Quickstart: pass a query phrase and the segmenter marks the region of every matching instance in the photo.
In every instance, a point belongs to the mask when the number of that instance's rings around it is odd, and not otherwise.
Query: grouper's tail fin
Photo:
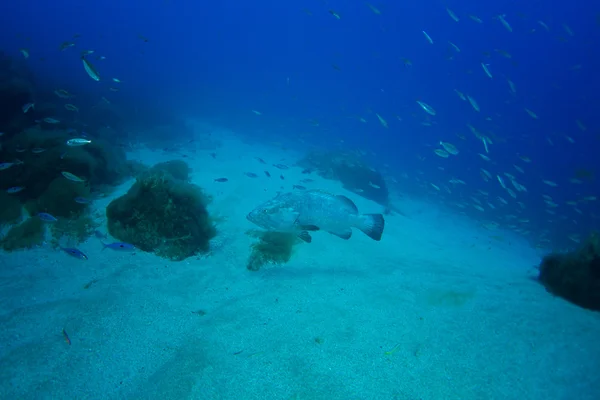
[[[384,230],[385,224],[384,218],[382,214],[365,214],[360,216],[361,222],[357,228],[374,240],[380,241]]]

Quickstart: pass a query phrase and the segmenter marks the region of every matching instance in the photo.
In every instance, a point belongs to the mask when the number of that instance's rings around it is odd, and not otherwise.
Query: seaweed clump
[[[159,163],[153,166],[152,169],[154,171],[164,171],[172,175],[173,178],[181,180],[189,183],[189,176],[191,169],[185,161],[179,160],[170,160],[170,161]]]
[[[44,222],[40,219],[35,217],[33,218],[29,218],[20,224],[14,226],[9,230],[4,238],[0,242],[2,249],[6,251],[11,251],[25,249],[29,249],[43,244],[45,236],[45,229]]]
[[[552,254],[545,257],[540,264],[538,280],[543,284],[548,291],[569,301],[581,307],[593,310],[600,311],[600,236],[594,232],[579,249],[568,253],[560,254]]]
[[[126,194],[112,201],[106,209],[109,233],[120,240],[134,245],[141,250],[154,253],[161,257],[176,261],[180,261],[197,254],[209,252],[210,240],[216,236],[216,228],[206,208],[211,199],[198,186],[177,178],[165,168],[153,168],[136,178],[136,182]]]
[[[247,269],[253,271],[258,271],[263,266],[267,264],[286,264],[291,258],[294,245],[298,240],[295,234],[291,233],[267,231],[259,231],[253,230],[246,233],[251,236],[255,237],[259,240],[252,245],[252,251],[248,259],[247,265]]]
[[[82,243],[94,234],[95,230],[100,226],[100,223],[96,222],[89,213],[84,213],[78,216],[74,214],[71,218],[62,218],[51,224],[52,244],[56,247],[60,247],[60,240],[65,237],[69,239],[69,242]]]

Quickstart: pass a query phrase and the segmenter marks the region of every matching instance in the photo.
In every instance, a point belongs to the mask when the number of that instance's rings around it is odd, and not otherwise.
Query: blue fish
[[[12,187],[6,190],[7,193],[9,194],[13,194],[18,193],[24,190],[26,188],[19,186],[15,187]]]
[[[42,212],[41,212],[36,215],[43,221],[48,222],[56,222],[57,220],[55,217],[48,213]]]
[[[91,203],[91,200],[88,199],[83,197],[77,197],[73,200],[78,203],[81,204],[87,204]]]
[[[137,249],[131,244],[121,242],[117,242],[109,244],[105,244],[104,242],[101,242],[103,246],[103,250],[107,248],[111,249],[111,250],[127,252],[135,251]]]
[[[73,248],[65,248],[61,247],[61,251],[62,250],[71,256],[76,258],[84,260],[88,260],[88,258],[84,253],[77,249]]]

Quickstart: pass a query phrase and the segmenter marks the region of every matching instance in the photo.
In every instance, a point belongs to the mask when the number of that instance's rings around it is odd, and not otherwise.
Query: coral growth
[[[552,293],[584,308],[600,311],[600,236],[594,232],[578,250],[563,254],[552,254],[545,257],[540,264],[538,280]]]
[[[199,187],[184,180],[175,178],[166,168],[154,168],[138,177],[131,189],[123,196],[112,201],[107,208],[108,228],[111,235],[120,240],[134,245],[144,251],[153,252],[162,257],[177,261],[209,250],[209,242],[216,234],[215,226],[206,209],[210,200]],[[180,164],[176,171],[183,170]],[[178,176],[183,177],[180,172]]]

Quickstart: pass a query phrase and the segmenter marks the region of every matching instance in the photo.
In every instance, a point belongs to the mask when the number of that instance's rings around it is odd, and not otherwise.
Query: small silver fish
[[[85,182],[85,180],[80,178],[77,176],[69,172],[65,171],[61,172],[61,173],[65,178],[74,182],[79,182],[77,183]]]
[[[44,122],[51,124],[56,124],[60,122],[61,121],[55,118],[49,117],[47,117],[43,119],[43,123]]]
[[[436,114],[436,112],[434,108],[427,104],[421,101],[418,101],[417,99],[417,104],[427,113],[433,116],[437,115]]]
[[[88,61],[85,59],[85,55],[82,55],[81,60],[82,58],[83,65],[86,72],[93,80],[98,81],[100,80],[100,77],[94,66]]]
[[[34,109],[35,104],[33,103],[27,103],[23,105],[22,108],[23,113],[27,113],[30,109]]]
[[[67,146],[75,147],[78,146],[82,146],[91,143],[91,140],[86,139],[82,138],[73,138],[66,141]]]

